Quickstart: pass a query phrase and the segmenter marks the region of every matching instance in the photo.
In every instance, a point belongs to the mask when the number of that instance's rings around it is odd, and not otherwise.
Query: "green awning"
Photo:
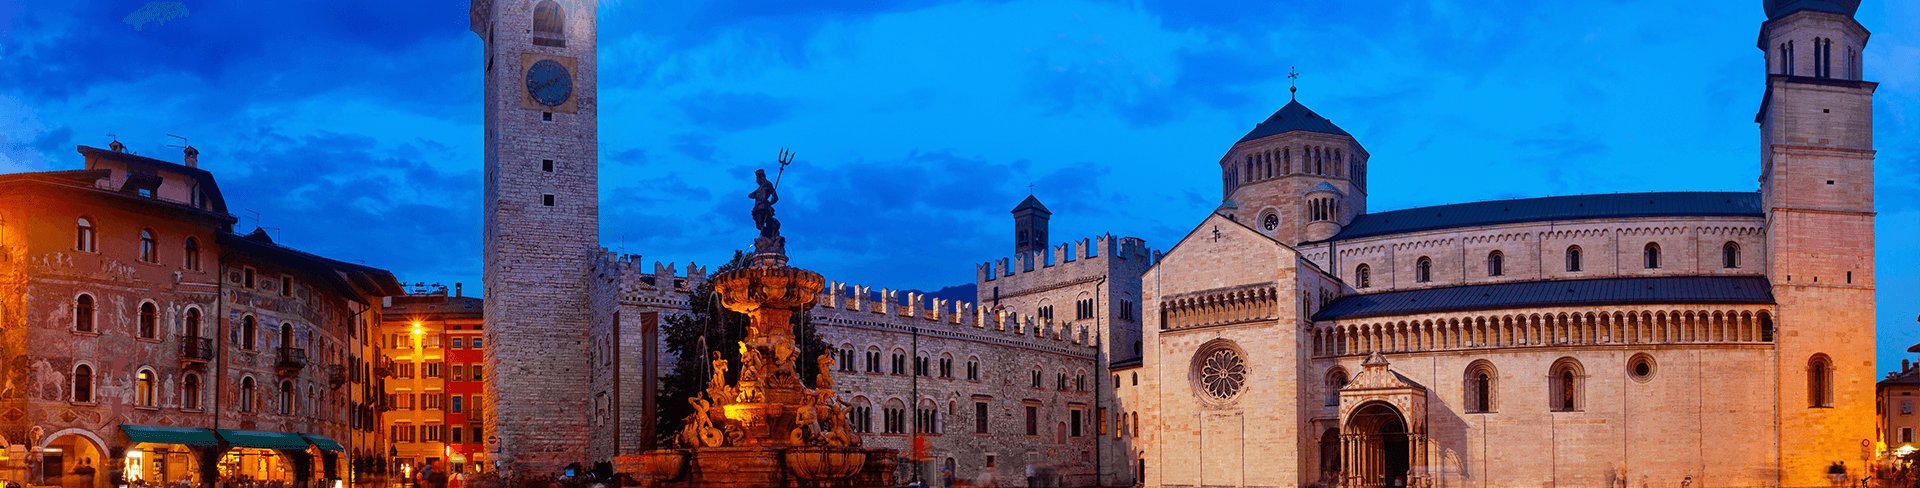
[[[220,429],[216,432],[233,447],[239,447],[284,450],[304,450],[308,448],[307,441],[298,434],[290,433],[255,431]]]
[[[344,452],[343,447],[335,441],[327,437],[313,434],[302,434],[305,438],[315,446],[323,450],[339,452]]]
[[[219,441],[210,430],[203,428],[191,428],[128,425],[119,425],[121,430],[127,434],[134,443],[174,444],[200,446],[219,446]]]

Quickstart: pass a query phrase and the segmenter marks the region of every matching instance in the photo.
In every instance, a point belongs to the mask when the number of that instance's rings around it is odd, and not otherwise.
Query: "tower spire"
[[[1297,67],[1290,66],[1290,73],[1288,77],[1290,80],[1290,99],[1297,100],[1297,79],[1300,75],[1297,71]]]

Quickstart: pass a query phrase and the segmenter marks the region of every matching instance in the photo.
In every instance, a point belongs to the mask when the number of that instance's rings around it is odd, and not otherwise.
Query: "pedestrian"
[[[944,482],[942,486],[947,487],[952,487],[954,484],[954,478],[953,467],[950,463],[943,466],[941,470],[942,477]]]
[[[1036,482],[1036,472],[1034,466],[1030,463],[1025,466],[1025,475],[1027,488],[1039,488]]]

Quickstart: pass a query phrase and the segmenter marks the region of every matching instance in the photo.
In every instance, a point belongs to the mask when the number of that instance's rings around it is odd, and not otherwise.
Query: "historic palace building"
[[[1371,155],[1351,134],[1294,100],[1228,148],[1218,163],[1223,202],[1166,251],[1154,251],[1138,238],[1107,236],[1055,245],[1046,231],[1053,213],[1032,197],[1012,208],[1014,254],[977,265],[971,301],[830,282],[812,316],[837,361],[834,379],[866,444],[908,452],[899,479],[933,479],[944,465],[966,480],[986,472],[1017,481],[1029,466],[1068,485],[1225,486],[1503,486],[1574,485],[1827,486],[1830,466],[1845,462],[1856,479],[1870,463],[1875,440],[1872,83],[1859,79],[1867,31],[1851,17],[1857,1],[1769,0],[1757,42],[1766,59],[1766,92],[1755,115],[1761,142],[1757,191],[1601,194],[1468,203],[1382,212],[1367,211]],[[473,1],[472,24],[487,46],[485,371],[487,458],[506,468],[549,473],[568,463],[604,461],[652,447],[656,383],[673,361],[662,354],[663,319],[684,312],[705,268],[652,264],[598,247],[594,3],[586,0],[520,2]]]
[[[197,150],[187,147],[183,165],[130,154],[116,141],[106,150],[80,146],[84,169],[0,175],[0,361],[0,445],[6,448],[0,479],[28,485],[106,488],[120,479],[152,483],[228,480],[297,481],[346,478],[347,446],[366,442],[372,432],[366,395],[368,334],[378,324],[377,298],[401,292],[387,271],[311,255],[277,244],[262,230],[240,235],[212,173],[197,167]]]

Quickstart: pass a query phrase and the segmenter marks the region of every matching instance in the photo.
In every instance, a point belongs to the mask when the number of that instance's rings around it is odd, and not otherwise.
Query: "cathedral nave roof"
[[[1580,195],[1463,203],[1358,215],[1331,240],[1335,241],[1434,230],[1544,221],[1567,221],[1609,218],[1684,217],[1764,217],[1758,192],[1654,192]]]
[[[1331,302],[1313,317],[1315,321],[1322,321],[1453,312],[1579,306],[1682,304],[1749,305],[1775,303],[1769,283],[1761,276],[1682,276],[1678,277],[1642,277],[1518,282],[1431,288],[1345,296]]]

